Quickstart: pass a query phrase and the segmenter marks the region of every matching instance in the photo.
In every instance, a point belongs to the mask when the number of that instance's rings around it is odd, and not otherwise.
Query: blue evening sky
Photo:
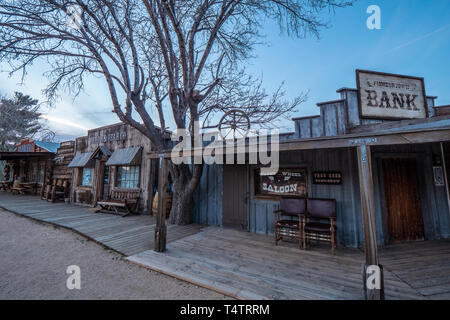
[[[304,116],[318,114],[316,103],[338,98],[337,88],[356,86],[355,69],[363,69],[425,77],[426,95],[438,96],[437,105],[450,105],[450,0],[360,0],[353,7],[336,10],[335,15],[329,16],[330,28],[322,31],[320,39],[296,39],[280,34],[278,27],[272,23],[267,24],[264,32],[269,46],[260,46],[255,50],[256,58],[249,62],[248,70],[263,77],[267,89],[275,89],[283,80],[288,97],[295,97],[299,92],[309,90],[309,100],[302,105],[294,116]],[[59,103],[48,111],[49,120],[48,125],[59,133],[78,136],[87,134],[85,130],[117,122],[117,118],[111,111],[112,107],[105,83],[102,79],[89,79],[85,92],[74,100],[68,94],[63,94]],[[24,86],[17,85],[21,77],[8,78],[6,73],[0,73],[0,93],[12,94],[17,89],[45,101],[40,91],[45,88],[46,80],[42,75],[46,64],[37,64],[30,70]],[[381,30],[369,30],[366,26],[366,21],[369,16],[365,11],[369,5],[378,5],[381,9]],[[293,131],[293,123],[290,121],[284,121],[282,131]],[[6,68],[6,64],[1,64],[2,70]]]

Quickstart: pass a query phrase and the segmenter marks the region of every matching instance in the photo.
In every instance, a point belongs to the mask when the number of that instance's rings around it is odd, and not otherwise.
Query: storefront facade
[[[39,195],[44,185],[50,183],[53,172],[54,158],[60,145],[59,143],[46,142],[27,139],[23,139],[13,152],[4,152],[0,153],[0,160],[6,160],[3,174],[5,182],[8,181],[12,183],[15,181],[22,183],[34,184],[37,187],[33,187],[33,192]]]
[[[107,199],[113,188],[131,189],[140,188],[140,195],[139,212],[147,212],[151,211],[151,200],[153,195],[154,175],[155,170],[152,170],[151,160],[145,156],[152,150],[150,140],[135,129],[130,126],[121,123],[94,129],[88,131],[88,136],[77,138],[75,144],[75,156],[68,167],[73,169],[73,175],[71,199],[74,203],[96,206],[97,201]]]
[[[359,161],[368,161],[359,155],[360,150],[370,149],[371,176],[376,224],[376,238],[378,245],[420,240],[450,238],[450,224],[448,180],[450,128],[450,117],[434,104],[436,97],[425,96],[424,79],[368,72],[362,72],[356,75],[360,81],[357,89],[345,88],[338,90],[341,99],[318,104],[320,116],[293,119],[296,131],[287,141],[280,141],[280,169],[277,175],[260,177],[258,165],[215,165],[205,166],[197,197],[194,218],[195,222],[236,228],[256,233],[274,234],[274,211],[279,209],[279,197],[299,197],[335,199],[337,203],[337,238],[340,245],[352,247],[363,246],[364,240]]]

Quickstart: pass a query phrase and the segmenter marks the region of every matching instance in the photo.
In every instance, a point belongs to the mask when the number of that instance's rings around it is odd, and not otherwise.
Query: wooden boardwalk
[[[95,213],[85,207],[60,203],[51,203],[41,200],[35,196],[23,196],[0,192],[0,207],[24,216],[73,230],[109,248],[128,256],[128,260],[152,269],[175,277],[237,298],[250,299],[362,299],[362,271],[363,254],[360,250],[339,248],[336,255],[331,255],[327,246],[315,246],[306,251],[300,250],[294,245],[282,243],[278,246],[274,246],[272,237],[264,235],[213,227],[203,227],[199,225],[181,226],[169,226],[167,252],[157,253],[153,251],[153,245],[155,218],[147,215],[124,217],[102,213]],[[402,244],[380,249],[381,262],[384,266],[386,294],[388,299],[450,299],[450,240],[440,240]]]
[[[89,208],[60,202],[56,203],[52,203],[42,200],[36,196],[11,195],[10,193],[0,192],[0,207],[18,214],[41,221],[70,229],[83,235],[94,241],[126,256],[132,255],[140,252],[153,249],[154,229],[156,220],[153,216],[147,215],[140,215],[124,217],[112,214],[92,212]],[[174,226],[172,225],[168,227],[168,236],[167,241],[170,242],[181,238],[185,236],[194,234],[200,231],[202,226],[198,225],[180,226]]]
[[[201,232],[178,240],[169,244],[166,253],[157,253],[149,250],[127,258],[132,261],[156,270],[176,277],[238,298],[249,299],[363,299],[361,270],[362,272],[363,253],[356,249],[339,249],[335,256],[331,255],[327,247],[320,246],[311,248],[307,251],[300,250],[295,246],[284,244],[274,246],[272,237],[227,229],[208,227]],[[385,269],[385,283],[387,299],[450,299],[450,241],[434,241],[401,245],[380,250],[382,263]]]

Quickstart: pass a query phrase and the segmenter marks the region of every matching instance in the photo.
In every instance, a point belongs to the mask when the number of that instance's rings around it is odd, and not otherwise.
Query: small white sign
[[[433,166],[434,182],[435,186],[436,186],[440,187],[445,186],[445,180],[444,176],[443,167],[441,166],[435,166],[434,168]]]

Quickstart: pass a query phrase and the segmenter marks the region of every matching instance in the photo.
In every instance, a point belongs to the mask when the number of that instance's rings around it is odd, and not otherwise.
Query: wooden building
[[[99,200],[106,200],[113,188],[128,189],[140,188],[139,212],[150,212],[154,188],[156,181],[154,177],[156,171],[152,169],[151,160],[147,155],[151,150],[151,144],[150,140],[133,127],[120,123],[90,130],[87,136],[75,139],[75,155],[68,166],[73,172],[73,176],[71,198],[72,202],[91,206],[95,206]]]
[[[0,152],[0,160],[6,160],[6,164],[4,170],[7,175],[4,180],[11,182],[11,184],[15,181],[28,184],[34,193],[40,193],[43,186],[51,181],[53,173],[54,158],[61,144],[58,143],[39,141],[28,139],[23,139],[13,152]]]
[[[298,185],[303,187],[296,193],[286,192],[287,188],[263,189],[259,172],[260,166],[247,164],[243,165],[206,165],[196,197],[194,220],[199,223],[237,228],[247,231],[268,234],[274,233],[274,211],[278,209],[280,196],[337,199],[337,242],[342,246],[361,247],[367,239],[371,218],[376,225],[376,243],[380,245],[417,240],[450,238],[449,188],[450,148],[450,117],[446,107],[435,107],[436,97],[426,96],[424,82],[421,78],[362,71],[357,71],[357,88],[343,88],[338,90],[339,99],[317,104],[320,115],[293,119],[296,133],[280,139],[280,171],[292,171],[305,177]]]
[[[72,160],[74,156],[75,148],[74,150],[75,145],[75,141],[66,141],[60,143],[60,147],[58,148],[54,159],[52,179],[72,180],[72,172],[73,170],[68,167],[69,164]]]

